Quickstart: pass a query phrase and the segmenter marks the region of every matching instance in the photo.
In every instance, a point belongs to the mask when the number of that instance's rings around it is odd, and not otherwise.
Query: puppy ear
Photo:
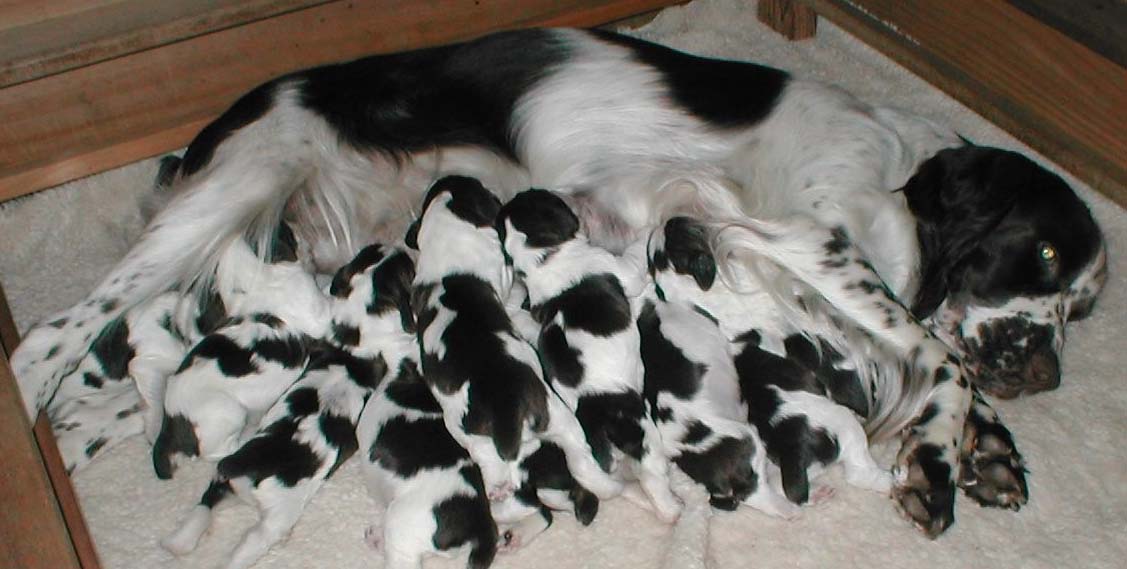
[[[992,148],[969,145],[943,150],[923,163],[915,174],[900,191],[904,192],[910,210],[917,219],[921,254],[921,288],[912,306],[913,313],[920,318],[930,315],[950,293],[962,266],[981,241],[995,228],[1014,206],[1017,198],[1028,184],[1031,173],[1027,159],[1015,153]]]
[[[404,240],[404,244],[408,247],[416,251],[419,249],[418,242],[418,234],[422,219],[421,216],[418,218],[409,225]]]
[[[410,333],[416,333],[416,322],[411,301],[412,289],[415,272],[414,264],[408,255],[400,251],[384,261],[372,274],[374,289],[373,307],[378,307],[398,310],[400,314],[401,326],[404,331]]]
[[[709,290],[714,283],[717,273],[717,265],[708,240],[707,228],[686,217],[674,217],[665,224],[665,255],[677,273],[691,275],[702,290]]]

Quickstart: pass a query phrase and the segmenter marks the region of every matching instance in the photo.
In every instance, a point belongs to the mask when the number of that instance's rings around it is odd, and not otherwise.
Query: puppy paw
[[[955,486],[950,465],[942,459],[943,450],[935,444],[922,442],[910,437],[901,449],[899,463],[894,472],[897,484],[893,489],[892,495],[901,514],[918,528],[930,539],[934,539],[944,532],[954,521],[954,491]]]
[[[1017,450],[1011,433],[998,420],[992,410],[983,410],[985,403],[977,398],[965,426],[963,444],[960,455],[960,475],[958,484],[965,494],[982,506],[1003,508],[1018,511],[1028,500],[1028,488],[1025,476],[1026,471],[1022,457]]]
[[[506,481],[506,482],[496,485],[490,488],[487,494],[489,500],[493,502],[502,502],[512,497],[515,491],[515,485],[510,481]]]
[[[812,506],[818,506],[829,502],[836,494],[836,490],[834,487],[827,485],[819,484],[812,487],[808,498],[807,505]]]
[[[510,529],[502,532],[498,543],[497,552],[503,554],[511,553],[521,548],[523,544],[520,534]]]
[[[373,550],[377,552],[382,552],[384,544],[384,534],[382,525],[376,524],[372,524],[365,529],[364,536],[365,543]]]

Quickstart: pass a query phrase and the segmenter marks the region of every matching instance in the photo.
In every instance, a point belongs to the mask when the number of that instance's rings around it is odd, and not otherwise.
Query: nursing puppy
[[[410,285],[414,275],[413,264],[406,253],[371,244],[335,274],[330,287],[333,337],[334,345],[318,342],[303,373],[263,418],[258,431],[235,452],[218,462],[217,474],[202,499],[177,532],[161,542],[166,549],[180,555],[193,550],[202,534],[210,525],[212,508],[231,491],[259,508],[262,517],[235,548],[228,567],[247,568],[290,531],[303,510],[322,485],[358,447],[355,431],[360,414],[372,392],[388,372],[387,358],[396,359],[415,350],[413,318],[409,307]]]
[[[853,411],[833,401],[834,394],[866,415],[868,407],[858,375],[826,365],[807,366],[798,361],[799,350],[810,359],[828,358],[834,349],[825,344],[820,355],[788,320],[783,307],[752,274],[746,274],[737,293],[723,279],[717,278],[716,267],[708,254],[711,250],[704,227],[685,217],[673,217],[651,237],[648,248],[649,268],[660,295],[668,302],[683,305],[716,322],[717,336],[731,345],[735,358],[734,378],[738,374],[738,392],[727,394],[745,402],[747,418],[760,432],[772,462],[780,466],[783,490],[793,503],[804,504],[810,497],[810,481],[829,465],[840,461],[845,467],[845,479],[859,487],[887,493],[891,487],[891,475],[873,460],[860,419]],[[868,354],[867,362],[877,361],[876,355]],[[727,330],[727,336],[719,334],[720,328]]]
[[[215,285],[231,317],[214,332],[206,336],[192,347],[166,386],[162,425],[153,447],[153,464],[159,478],[166,479],[173,475],[175,456],[202,456],[211,462],[235,452],[242,441],[244,430],[256,428],[260,418],[300,376],[308,361],[310,340],[325,337],[331,318],[328,301],[312,277],[296,259],[264,264],[247,244],[238,240],[230,246],[217,270]]]
[[[507,260],[527,289],[531,314],[541,326],[536,344],[544,366],[545,375],[561,398],[575,413],[600,466],[608,473],[617,473],[623,464],[633,472],[660,519],[671,523],[677,516],[681,505],[669,488],[668,466],[659,435],[642,394],[643,370],[632,301],[643,292],[644,274],[642,268],[588,243],[586,236],[580,232],[579,219],[562,199],[547,191],[533,189],[518,194],[501,209],[496,221]]]
[[[675,464],[691,478],[708,490],[712,507],[733,511],[742,503],[774,516],[789,518],[798,514],[798,507],[787,501],[769,481],[766,450],[755,429],[746,423],[746,408],[740,401],[736,375],[728,348],[728,343],[712,321],[687,306],[656,300],[646,300],[637,323],[641,336],[641,353],[645,366],[645,391],[667,452]]]
[[[407,243],[419,249],[413,306],[417,319],[423,376],[441,406],[447,429],[480,468],[491,499],[505,499],[517,488],[519,455],[532,439],[547,439],[564,449],[570,469],[579,481],[601,498],[618,494],[622,486],[599,468],[574,416],[554,392],[550,391],[542,378],[539,358],[534,349],[518,336],[504,306],[511,286],[511,269],[506,266],[494,222],[501,205],[498,199],[473,178],[449,177],[437,181],[428,191],[421,215],[408,233]]]

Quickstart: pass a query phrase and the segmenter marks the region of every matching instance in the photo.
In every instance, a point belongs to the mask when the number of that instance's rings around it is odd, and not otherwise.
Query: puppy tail
[[[172,458],[176,454],[182,454],[186,456],[198,456],[198,440],[192,425],[184,416],[164,414],[160,431],[153,445],[152,456],[154,469],[158,478],[164,480],[171,479],[175,471],[175,465]]]

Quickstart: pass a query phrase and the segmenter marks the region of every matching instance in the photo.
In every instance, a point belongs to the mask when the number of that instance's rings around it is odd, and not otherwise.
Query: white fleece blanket
[[[1127,566],[1127,413],[1127,395],[1123,375],[1127,365],[1127,290],[1123,252],[1127,247],[1127,213],[1075,181],[1071,181],[1092,206],[1111,250],[1111,280],[1092,318],[1070,326],[1060,390],[997,405],[1029,463],[1030,504],[1019,513],[982,509],[966,498],[957,501],[956,524],[936,542],[927,541],[897,515],[889,498],[846,486],[836,471],[825,479],[839,489],[834,500],[806,510],[797,521],[779,521],[750,510],[710,515],[701,491],[677,486],[690,503],[681,525],[671,529],[623,500],[603,503],[593,525],[583,529],[567,514],[527,549],[497,558],[495,568],[586,568],[803,567],[952,568],[1115,568]],[[137,201],[152,183],[156,161],[148,160],[0,206],[0,275],[21,329],[54,310],[78,301],[125,251],[140,229]],[[822,19],[816,39],[790,43],[756,22],[754,2],[743,0],[701,0],[665,11],[636,35],[696,53],[757,61],[841,85],[868,100],[904,107],[953,125],[962,133],[980,143],[1023,149],[1013,138]],[[207,466],[197,463],[181,469],[174,481],[161,482],[153,474],[146,444],[139,437],[108,453],[75,476],[75,485],[105,568],[218,567],[257,514],[242,503],[221,509],[212,531],[194,554],[178,560],[156,545],[195,503],[206,484]],[[382,560],[365,546],[362,536],[373,510],[353,461],[330,480],[311,504],[287,541],[275,547],[257,566],[262,569],[329,567],[340,568],[380,568]],[[464,567],[464,559],[430,559],[425,567]],[[889,463],[893,449],[881,448],[878,456]]]

